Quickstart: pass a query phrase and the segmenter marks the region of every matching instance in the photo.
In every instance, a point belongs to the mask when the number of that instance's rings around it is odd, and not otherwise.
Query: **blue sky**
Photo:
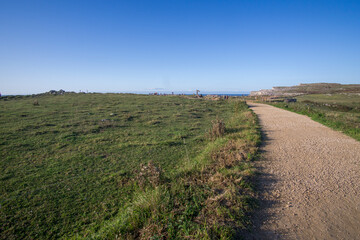
[[[333,0],[291,1],[189,1],[183,0],[147,1],[102,1],[80,0],[36,1],[0,0],[0,93],[5,94],[21,94],[45,92],[51,89],[57,89],[105,92],[138,91],[160,89],[172,91],[182,91],[199,89],[205,91],[248,91],[279,86],[287,86],[315,82],[360,83],[360,1]]]

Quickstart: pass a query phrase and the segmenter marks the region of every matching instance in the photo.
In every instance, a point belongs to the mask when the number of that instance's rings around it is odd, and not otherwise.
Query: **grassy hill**
[[[318,94],[324,94],[347,93],[360,93],[360,84],[348,84],[326,83],[313,83],[311,84],[301,84],[297,86],[285,87],[274,87],[273,89],[263,90],[251,92],[251,96],[271,95],[275,95],[279,96],[286,95],[295,95]]]
[[[256,118],[243,102],[237,100],[215,101],[173,96],[154,96],[119,94],[67,94],[54,96],[49,95],[6,98],[0,100],[0,203],[0,239],[94,238],[98,239],[125,238],[159,239],[164,238],[209,238],[234,236],[248,225],[247,213],[254,207],[251,179],[253,173],[251,161],[256,155],[260,137]]]

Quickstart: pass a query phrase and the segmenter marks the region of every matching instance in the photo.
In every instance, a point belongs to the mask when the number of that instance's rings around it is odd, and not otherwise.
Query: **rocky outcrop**
[[[61,95],[65,94],[65,90],[61,89],[59,91],[53,90],[48,91],[50,92],[44,93],[46,94],[57,95]]]

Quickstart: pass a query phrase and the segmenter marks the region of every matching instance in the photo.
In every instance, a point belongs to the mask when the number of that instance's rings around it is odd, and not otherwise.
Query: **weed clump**
[[[212,127],[209,132],[209,138],[213,140],[222,136],[225,134],[225,122],[224,124],[223,120],[216,118],[216,119],[212,121]]]
[[[238,164],[240,162],[245,160],[246,158],[246,152],[248,152],[248,149],[246,149],[246,145],[244,144],[239,143],[233,140],[230,140],[223,148],[216,152],[212,153],[211,157],[217,165],[221,168],[228,168]]]
[[[149,161],[147,165],[143,164],[140,164],[140,170],[137,175],[138,185],[139,183],[140,188],[144,189],[148,186],[156,187],[164,183],[163,170],[159,167],[154,164],[153,161]]]

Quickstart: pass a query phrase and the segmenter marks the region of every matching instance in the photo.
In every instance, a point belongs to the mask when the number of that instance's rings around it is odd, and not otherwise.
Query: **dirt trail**
[[[258,162],[257,166],[261,172],[259,186],[262,193],[259,211],[254,215],[254,229],[245,239],[360,239],[360,143],[353,139],[313,121],[308,117],[263,104],[250,104],[250,106],[259,117],[265,140],[263,147],[263,159]]]

